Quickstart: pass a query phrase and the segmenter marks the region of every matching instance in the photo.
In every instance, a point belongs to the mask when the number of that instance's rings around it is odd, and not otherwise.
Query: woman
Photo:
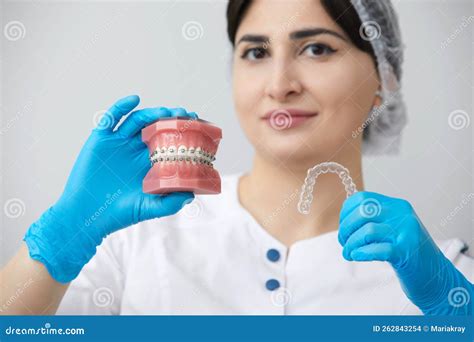
[[[222,195],[200,196],[181,210],[195,195],[188,193],[175,193],[164,196],[142,194],[141,182],[149,168],[148,151],[141,141],[140,130],[161,117],[182,115],[197,116],[182,109],[152,108],[131,111],[140,103],[137,95],[116,101],[93,131],[77,159],[62,195],[27,231],[24,245],[1,273],[2,287],[10,290],[2,292],[2,312],[12,314],[313,314],[472,314],[472,285],[466,277],[473,264],[471,259],[462,253],[466,248],[457,238],[436,246],[408,201],[365,191],[361,169],[361,152],[384,153],[396,151],[404,121],[404,107],[399,91],[402,55],[398,25],[390,3],[338,0],[264,1],[230,1],[227,10],[229,38],[234,47],[233,64],[233,86],[235,107],[242,127],[255,150],[254,164],[248,173],[223,177]],[[300,215],[296,209],[298,192],[309,168],[324,161],[336,161],[349,169],[359,192],[347,198],[338,178],[333,175],[320,176],[309,215]],[[21,300],[9,301],[19,285],[23,283]],[[119,119],[131,112],[125,121],[118,126]]]

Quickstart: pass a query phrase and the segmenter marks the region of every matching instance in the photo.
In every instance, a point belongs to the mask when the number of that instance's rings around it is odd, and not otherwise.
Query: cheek
[[[369,56],[360,58],[353,57],[351,52],[343,57],[335,63],[325,65],[321,65],[318,71],[319,77],[308,81],[313,90],[314,97],[316,98],[321,108],[322,117],[324,118],[321,129],[330,131],[335,133],[339,132],[346,137],[350,136],[352,131],[362,124],[366,120],[367,116],[370,111],[378,85],[378,81],[375,69]]]
[[[242,127],[246,130],[250,129],[253,121],[257,119],[259,114],[259,109],[258,105],[261,98],[261,85],[257,82],[258,80],[255,74],[244,70],[244,67],[234,66],[233,73],[232,83],[234,104],[237,115],[241,123]]]

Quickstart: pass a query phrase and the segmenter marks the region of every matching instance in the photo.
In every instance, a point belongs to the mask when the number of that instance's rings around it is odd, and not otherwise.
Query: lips
[[[306,110],[289,108],[288,109],[284,108],[279,108],[281,109],[274,109],[266,113],[263,119],[269,119],[273,116],[277,114],[274,113],[281,113],[289,115],[292,117],[303,116],[313,116],[317,115],[317,112],[307,111]]]
[[[317,112],[309,111],[301,109],[289,108],[279,108],[267,112],[261,119],[265,121],[273,128],[279,130],[287,129],[298,126],[306,122],[319,114]]]

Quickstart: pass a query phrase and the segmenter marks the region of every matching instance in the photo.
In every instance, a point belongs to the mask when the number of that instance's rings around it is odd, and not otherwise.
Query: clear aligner
[[[300,197],[298,204],[298,211],[302,214],[309,214],[311,204],[313,200],[313,190],[316,182],[316,178],[321,174],[326,173],[336,173],[342,181],[347,195],[346,198],[350,196],[357,191],[352,179],[347,168],[336,162],[324,162],[314,166],[307,171],[307,175],[301,190]]]
[[[150,160],[152,167],[155,163],[174,162],[188,162],[194,164],[201,164],[213,167],[213,163],[215,160],[215,155],[205,150],[200,147],[194,147],[192,146],[188,148],[183,145],[179,145],[181,146],[157,147],[156,149],[150,156]]]

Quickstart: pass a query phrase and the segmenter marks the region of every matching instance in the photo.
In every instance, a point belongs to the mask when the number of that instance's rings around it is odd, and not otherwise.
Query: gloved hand
[[[83,147],[74,165],[62,194],[57,202],[53,205],[35,222],[30,226],[24,238],[29,249],[30,256],[44,264],[53,278],[62,283],[70,282],[77,276],[82,268],[96,253],[96,248],[108,234],[142,221],[174,214],[194,198],[194,193],[178,192],[165,195],[155,195],[142,193],[142,181],[151,166],[147,147],[141,140],[141,129],[160,118],[174,116],[189,116],[197,119],[196,113],[187,113],[183,108],[169,109],[164,107],[143,109],[134,111],[117,127],[119,120],[137,106],[140,100],[138,96],[134,95],[119,99],[102,117],[98,125],[93,130]]]
[[[340,226],[338,238],[343,248],[343,257],[350,261],[388,261],[396,272],[403,290],[407,296],[426,315],[472,315],[472,307],[473,284],[468,281],[443,254],[432,239],[416,214],[410,203],[402,199],[388,197],[377,193],[361,191],[354,194],[344,201],[340,214]]]

